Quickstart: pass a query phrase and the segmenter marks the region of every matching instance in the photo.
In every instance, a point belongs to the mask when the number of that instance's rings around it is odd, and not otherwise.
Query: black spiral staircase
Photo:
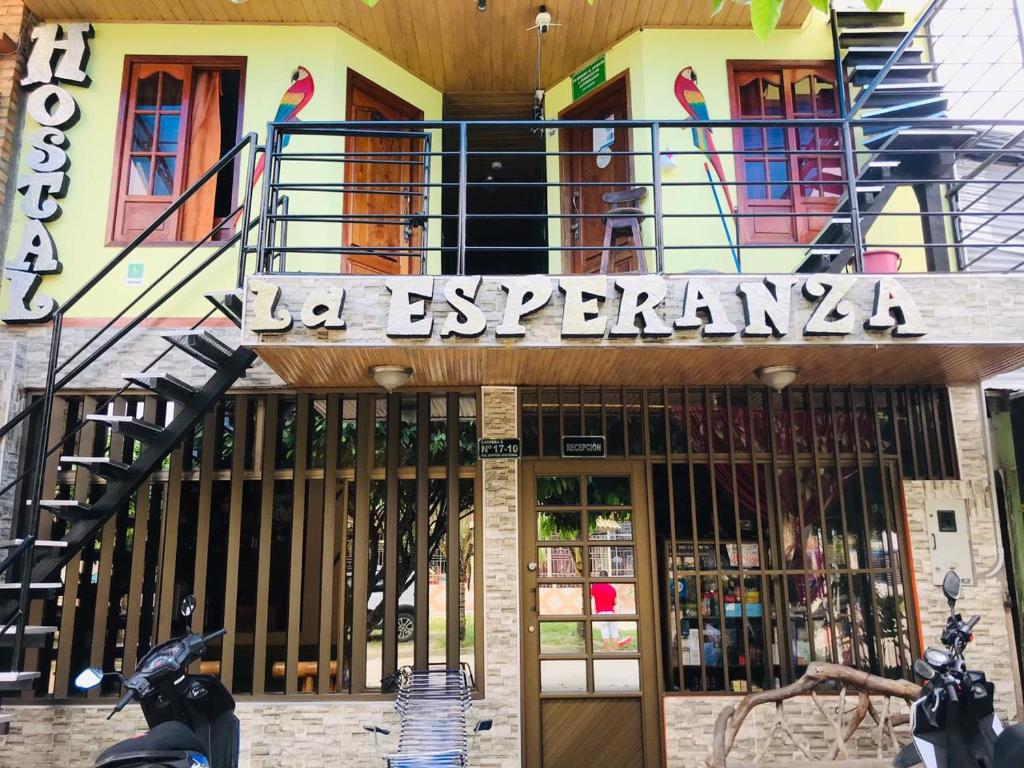
[[[94,540],[107,521],[127,507],[136,491],[255,361],[256,353],[227,343],[203,326],[213,316],[225,317],[240,328],[242,307],[241,290],[234,284],[228,290],[204,294],[214,307],[189,330],[163,333],[166,346],[146,367],[123,374],[125,386],[101,404],[99,412],[82,416],[67,434],[47,446],[44,436],[56,434],[49,426],[55,393],[72,382],[87,366],[109,364],[106,354],[119,343],[121,353],[132,340],[131,333],[176,293],[200,289],[206,269],[223,258],[239,258],[238,283],[244,273],[246,256],[256,250],[247,246],[248,235],[258,220],[250,220],[251,188],[247,187],[242,201],[226,220],[236,231],[222,243],[213,239],[226,225],[219,223],[84,344],[67,354],[60,343],[64,314],[95,287],[203,186],[248,151],[250,170],[259,151],[254,134],[249,134],[204,174],[133,241],[58,309],[53,320],[50,361],[45,392],[0,429],[0,437],[9,436],[19,425],[27,429],[32,417],[38,430],[36,455],[22,462],[31,466],[0,493],[18,492],[26,507],[21,529],[27,535],[0,542],[0,666],[0,695],[15,695],[34,686],[40,672],[21,669],[25,648],[44,647],[58,628],[38,623],[43,613],[41,601],[62,593],[64,567]],[[59,461],[104,482],[76,484],[74,499],[53,499],[54,486],[46,487],[42,476],[47,458],[59,453],[89,423],[104,426],[123,445],[130,440],[131,449],[104,457],[60,455]],[[109,404],[133,388],[141,388],[175,404],[167,424],[157,424],[129,415],[115,415]],[[203,383],[188,383],[160,369],[161,361],[175,349],[211,369]],[[141,303],[166,280],[171,285],[146,307]],[[13,718],[10,710],[0,712],[0,730]],[[88,498],[90,484],[103,489],[98,498]],[[208,255],[198,247],[205,244],[217,245]]]
[[[848,89],[849,116],[865,121],[852,137],[859,148],[855,183],[856,207],[852,206],[850,191],[842,196],[828,223],[823,227],[811,245],[799,272],[842,272],[850,265],[854,255],[853,221],[854,209],[859,216],[861,233],[866,236],[900,185],[912,186],[922,211],[942,210],[940,183],[953,179],[954,151],[976,135],[975,130],[953,127],[946,122],[948,103],[943,84],[936,81],[937,64],[928,61],[926,53],[927,22],[944,4],[935,1],[909,29],[903,11],[834,10],[832,20],[837,56],[841,61]],[[929,270],[948,271],[950,267],[942,220],[922,217]],[[933,126],[922,127],[922,121],[937,120]]]

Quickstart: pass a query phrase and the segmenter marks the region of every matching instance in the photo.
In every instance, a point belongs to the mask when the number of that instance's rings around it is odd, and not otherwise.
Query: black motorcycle
[[[95,768],[237,768],[239,755],[239,722],[234,713],[235,703],[230,693],[215,676],[187,674],[188,666],[203,657],[209,643],[225,634],[223,629],[204,635],[194,634],[189,626],[186,635],[155,646],[140,661],[134,674],[126,679],[118,673],[104,673],[95,667],[84,670],[76,677],[75,686],[84,689],[94,688],[109,674],[119,678],[125,691],[109,715],[108,719],[134,700],[139,702],[150,730],[140,736],[124,740],[104,750],[96,759]],[[182,601],[181,612],[187,622],[195,608],[195,598],[190,595]]]
[[[988,681],[984,673],[967,669],[963,651],[973,638],[972,630],[981,618],[976,615],[966,621],[954,609],[961,592],[961,579],[951,570],[944,579],[942,588],[950,606],[950,614],[940,640],[946,650],[930,648],[914,663],[914,670],[925,682],[921,697],[912,705],[910,718],[913,741],[898,754],[893,764],[895,768],[906,768],[921,764],[928,768],[1020,768],[1024,749],[1024,726],[1018,725],[1005,729],[994,709],[994,685]]]

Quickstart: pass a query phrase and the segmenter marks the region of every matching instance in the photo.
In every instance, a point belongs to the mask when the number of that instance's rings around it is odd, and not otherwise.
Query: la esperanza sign
[[[262,344],[346,343],[371,344],[392,340],[428,340],[435,343],[490,339],[494,342],[549,343],[577,340],[668,340],[675,336],[727,340],[731,338],[846,337],[861,341],[922,337],[927,333],[926,322],[914,298],[902,282],[892,277],[837,275],[691,278],[647,275],[549,277],[542,275],[499,277],[307,277],[252,277],[247,280],[243,343]]]

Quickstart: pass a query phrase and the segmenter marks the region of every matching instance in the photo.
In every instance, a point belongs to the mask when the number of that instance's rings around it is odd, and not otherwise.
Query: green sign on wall
[[[602,55],[571,75],[572,91],[572,99],[575,101],[605,82],[606,78],[605,55]]]

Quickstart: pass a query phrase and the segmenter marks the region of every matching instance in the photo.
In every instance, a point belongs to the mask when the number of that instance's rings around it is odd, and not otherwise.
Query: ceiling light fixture
[[[379,365],[373,366],[369,369],[370,375],[376,384],[390,392],[405,385],[413,375],[413,369],[410,367],[395,365]]]
[[[477,0],[477,9],[482,12],[487,10],[487,0]]]
[[[779,392],[783,390],[794,382],[799,372],[799,368],[792,366],[767,366],[756,369],[755,374],[758,379],[765,385]]]

